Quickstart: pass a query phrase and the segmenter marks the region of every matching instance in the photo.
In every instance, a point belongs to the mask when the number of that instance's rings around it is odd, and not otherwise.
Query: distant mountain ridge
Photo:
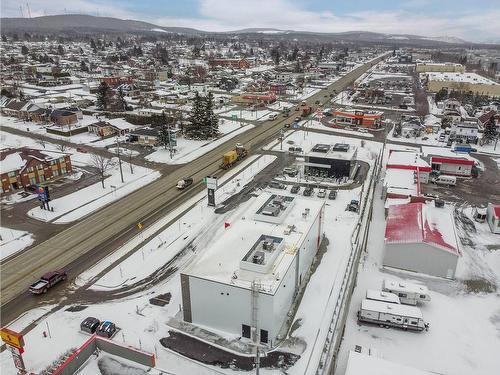
[[[271,28],[249,28],[226,32],[212,32],[183,27],[165,27],[142,21],[76,14],[57,15],[28,18],[1,18],[1,26],[2,32],[69,32],[73,31],[102,32],[157,32],[176,33],[189,35],[220,34],[238,35],[247,34],[261,34],[267,37],[278,36],[282,37],[305,38],[317,37],[323,39],[369,42],[398,43],[439,45],[444,44],[467,44],[471,43],[462,39],[450,36],[440,37],[429,37],[401,34],[389,34],[361,31],[354,31],[334,33],[324,33],[304,31],[286,30]]]

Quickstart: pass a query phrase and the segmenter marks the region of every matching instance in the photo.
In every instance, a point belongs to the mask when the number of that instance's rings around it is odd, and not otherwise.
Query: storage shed
[[[442,208],[436,208],[429,204],[419,203],[410,203],[410,204],[390,206],[386,223],[385,242],[385,253],[382,265],[410,271],[417,272],[439,277],[454,278],[459,257],[461,256],[458,245],[454,222],[450,212]]]

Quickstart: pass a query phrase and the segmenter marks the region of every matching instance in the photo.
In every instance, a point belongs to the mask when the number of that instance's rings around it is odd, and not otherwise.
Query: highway
[[[196,182],[206,176],[221,172],[219,166],[223,153],[232,149],[237,141],[252,151],[256,151],[265,144],[275,138],[285,123],[297,116],[297,112],[291,111],[289,117],[278,116],[276,120],[266,122],[237,136],[220,146],[208,152],[196,160],[180,167],[171,173],[88,216],[70,227],[28,250],[0,264],[1,298],[2,309],[18,310],[22,308],[22,298],[30,284],[46,272],[65,267],[75,262],[84,260],[89,264],[93,264],[138,233],[137,224],[150,222],[152,218],[156,220],[159,213],[164,213],[165,209],[171,210],[182,203],[186,198],[192,195],[192,191],[178,191],[175,187],[177,181],[186,176],[192,176]],[[306,100],[307,104],[316,108],[315,101],[325,102],[325,97],[334,91],[339,92],[349,85],[364,72],[384,57],[379,58],[356,69]],[[8,323],[2,313],[2,324]],[[70,273],[70,278],[78,275]]]

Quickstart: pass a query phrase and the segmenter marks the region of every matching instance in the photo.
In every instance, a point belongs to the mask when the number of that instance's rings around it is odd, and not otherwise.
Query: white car
[[[325,198],[326,196],[326,189],[322,188],[320,189],[319,190],[317,196],[319,198]]]
[[[359,128],[358,131],[362,133],[368,133],[368,129],[364,128]]]

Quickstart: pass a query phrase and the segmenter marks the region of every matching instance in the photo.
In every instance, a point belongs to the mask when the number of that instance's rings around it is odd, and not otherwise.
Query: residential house
[[[26,147],[12,149],[7,149],[0,152],[0,156],[1,194],[15,191],[19,189],[40,184],[58,177],[67,175],[72,173],[72,167],[70,154],[59,152],[33,149]]]
[[[457,123],[453,123],[450,130],[450,140],[460,143],[468,143],[477,144],[478,140],[478,123],[471,123],[459,122]]]
[[[130,132],[131,141],[135,141],[139,144],[145,146],[152,146],[156,145],[158,140],[159,134],[158,130],[153,128],[140,128]]]

